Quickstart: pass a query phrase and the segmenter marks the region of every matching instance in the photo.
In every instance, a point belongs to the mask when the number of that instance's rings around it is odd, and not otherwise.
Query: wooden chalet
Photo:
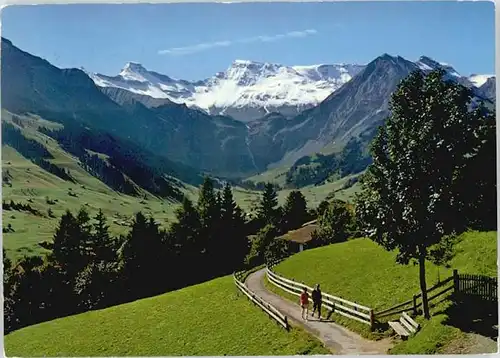
[[[318,228],[317,221],[315,218],[315,220],[305,223],[299,228],[295,230],[292,230],[283,235],[282,238],[295,243],[298,245],[298,251],[300,252],[304,250],[304,245],[312,239],[312,233]]]

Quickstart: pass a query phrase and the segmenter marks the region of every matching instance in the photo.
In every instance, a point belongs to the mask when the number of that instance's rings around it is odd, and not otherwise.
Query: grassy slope
[[[395,255],[386,251],[368,239],[356,239],[348,242],[305,251],[286,260],[276,267],[276,271],[286,277],[311,284],[320,283],[324,291],[372,307],[377,311],[407,300],[415,293],[419,293],[418,266],[409,265],[405,266],[395,264]],[[457,254],[450,266],[457,269],[462,273],[480,274],[497,277],[497,247],[496,232],[471,232],[462,235],[462,240],[457,246]],[[413,338],[396,346],[393,352],[402,354],[435,353],[454,339],[463,339],[464,337],[459,330],[443,323],[447,317],[444,311],[449,303],[443,303],[433,308],[434,318],[429,322],[424,322],[419,319],[424,326],[421,332]],[[376,334],[370,333],[366,325],[336,315],[336,320],[367,337],[376,338]],[[438,267],[427,263],[427,283],[429,287],[437,282]],[[451,275],[452,269],[439,268],[442,279]],[[273,287],[273,291],[284,295],[282,290]],[[296,297],[285,295],[295,301]]]
[[[339,199],[348,201],[352,199],[354,195],[354,193],[358,191],[359,184],[356,183],[353,187],[344,190],[340,190],[343,185],[352,177],[356,175],[350,175],[335,181],[316,186],[307,186],[300,189],[308,201],[309,207],[314,207],[318,206],[320,202],[326,199],[328,195],[336,190],[335,197]],[[278,168],[275,168],[249,178],[247,180],[258,182],[272,182],[284,186],[285,184],[285,175],[282,175],[290,168],[286,167],[282,167]],[[286,197],[292,189],[286,189],[279,192],[279,200],[280,204],[284,203]]]
[[[173,292],[98,311],[93,311],[32,326],[13,332],[5,337],[5,348],[7,356],[110,356],[229,355],[284,355],[307,354],[329,354],[319,341],[311,337],[302,330],[294,329],[289,333],[269,319],[259,308],[251,304],[245,296],[237,291],[231,277],[224,277],[212,281]]]
[[[33,201],[32,206],[46,215],[49,206],[46,202],[45,197],[58,201],[51,208],[56,217],[40,217],[17,211],[3,211],[3,225],[11,224],[15,232],[4,234],[4,245],[10,257],[16,258],[26,254],[38,254],[45,250],[36,244],[42,241],[51,239],[60,217],[67,208],[74,213],[84,205],[92,216],[101,208],[108,218],[111,232],[116,235],[126,233],[134,213],[141,211],[151,215],[164,227],[168,227],[169,223],[174,217],[174,210],[179,205],[147,194],[146,199],[124,195],[114,191],[100,181],[89,174],[78,165],[78,159],[65,151],[51,138],[36,131],[37,127],[41,125],[56,128],[57,124],[32,117],[23,117],[22,119],[26,126],[22,131],[28,137],[39,141],[56,157],[50,161],[62,168],[68,169],[78,184],[67,182],[44,170],[22,156],[10,146],[2,146],[2,170],[8,170],[12,176],[12,187],[3,185],[3,200],[26,203],[29,199]],[[302,189],[311,207],[317,206],[331,191],[340,188],[345,180],[321,186]],[[260,193],[235,187],[234,194],[236,202],[247,212],[255,207],[260,198]],[[184,192],[195,201],[197,197],[197,189],[187,184]],[[290,190],[279,192],[279,203],[283,204]],[[2,120],[10,121],[9,113],[2,111]],[[78,197],[67,195],[70,188]]]
[[[326,183],[322,185],[316,186],[308,186],[300,189],[300,190],[308,201],[308,207],[316,207],[324,200],[333,192],[335,192],[335,198],[347,201],[351,201],[354,195],[354,193],[358,191],[358,183],[347,189],[341,190],[342,186],[353,176],[348,176],[335,181]],[[284,203],[286,196],[290,193],[291,189],[286,189],[279,192],[280,203]]]
[[[39,141],[56,157],[50,161],[62,168],[68,169],[78,184],[67,182],[44,170],[22,156],[15,150],[8,146],[2,146],[2,171],[8,170],[12,176],[12,187],[4,185],[2,189],[2,200],[26,203],[28,199],[33,200],[32,206],[42,212],[46,217],[40,217],[27,213],[15,211],[3,211],[3,225],[11,224],[15,232],[3,234],[4,246],[12,257],[18,257],[24,254],[35,254],[44,251],[36,243],[51,239],[60,217],[67,208],[75,213],[80,207],[85,206],[91,215],[95,215],[99,208],[107,215],[111,233],[116,234],[122,234],[128,231],[127,223],[130,223],[134,213],[140,210],[153,216],[163,226],[167,226],[169,221],[174,218],[174,209],[179,205],[147,194],[146,199],[124,195],[113,190],[97,179],[89,174],[78,165],[78,159],[65,151],[52,139],[34,130],[39,122],[44,120],[38,120],[23,130],[23,134],[28,137]],[[196,197],[196,189],[187,185],[184,192],[192,198]],[[46,214],[50,207],[57,218],[49,218]],[[45,197],[58,201],[53,205],[47,205]],[[70,188],[78,197],[67,195]],[[2,120],[9,120],[3,112]]]
[[[284,186],[286,183],[286,173],[290,168],[287,166],[279,166],[281,167],[276,167],[255,175],[246,179],[247,180],[255,182],[255,183],[260,182],[272,182],[281,186]]]

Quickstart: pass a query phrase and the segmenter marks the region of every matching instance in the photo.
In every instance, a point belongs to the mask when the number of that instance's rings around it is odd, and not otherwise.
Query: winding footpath
[[[330,321],[320,321],[316,318],[309,317],[309,321],[304,321],[301,317],[301,311],[298,304],[290,301],[268,290],[264,284],[266,273],[264,268],[249,275],[245,282],[248,288],[266,301],[274,305],[277,309],[288,317],[290,324],[299,326],[320,339],[333,354],[356,355],[367,355],[386,354],[388,349],[392,347],[391,339],[385,339],[378,341],[374,341],[368,340],[355,333],[354,333],[339,325]]]

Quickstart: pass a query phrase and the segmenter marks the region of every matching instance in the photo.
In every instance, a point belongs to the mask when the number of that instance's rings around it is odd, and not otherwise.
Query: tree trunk
[[[425,255],[424,253],[420,253],[419,258],[419,270],[420,286],[421,290],[422,298],[423,316],[424,314],[425,319],[430,319],[429,307],[428,300],[426,283],[425,266]]]

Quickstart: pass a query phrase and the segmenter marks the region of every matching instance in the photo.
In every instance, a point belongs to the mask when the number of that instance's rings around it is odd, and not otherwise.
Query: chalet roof
[[[302,225],[302,227],[298,229],[287,232],[282,238],[298,243],[306,243],[312,239],[311,235],[319,226],[316,224],[317,220],[313,220]]]

